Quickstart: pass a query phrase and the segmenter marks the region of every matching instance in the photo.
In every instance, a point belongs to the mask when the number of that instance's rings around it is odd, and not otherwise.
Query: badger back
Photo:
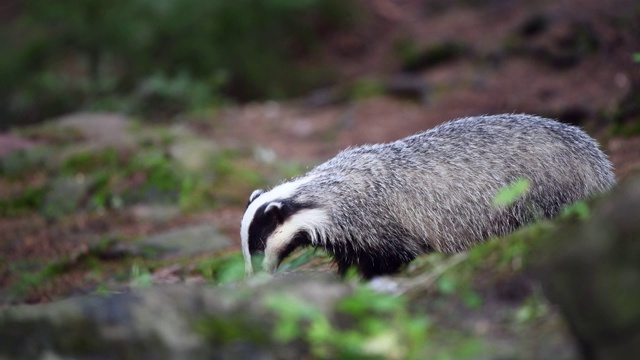
[[[465,118],[443,124],[433,129],[395,142],[348,149],[312,170],[303,177],[253,197],[241,224],[245,261],[255,251],[265,250],[265,270],[275,271],[280,261],[301,243],[324,247],[332,254],[342,271],[351,266],[356,266],[367,276],[392,272],[421,253],[433,251],[450,252],[460,251],[489,237],[503,235],[537,218],[553,217],[566,205],[605,191],[616,183],[611,165],[594,140],[578,128],[539,117],[524,115],[502,115]],[[528,179],[531,185],[527,193],[509,207],[495,207],[493,201],[499,190],[522,178]]]

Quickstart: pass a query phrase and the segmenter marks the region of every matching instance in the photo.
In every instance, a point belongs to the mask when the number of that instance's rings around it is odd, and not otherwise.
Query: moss
[[[269,342],[271,338],[271,334],[267,332],[268,327],[260,326],[256,325],[256,319],[246,315],[238,314],[215,316],[211,315],[198,320],[195,324],[195,331],[201,335],[211,343],[217,345],[228,345],[237,342],[244,342],[261,345]]]
[[[50,148],[43,146],[36,146],[36,147],[15,151],[6,156],[0,157],[0,176],[4,176],[14,180],[20,180],[26,175],[35,171],[42,170],[47,164],[51,150]]]
[[[33,359],[41,358],[43,354],[49,354],[55,357],[71,358],[130,359],[170,359],[170,354],[160,339],[140,339],[133,336],[127,339],[122,338],[108,339],[101,335],[100,325],[88,318],[81,317],[77,314],[53,314],[31,319],[32,316],[23,314],[16,316],[5,316],[2,320],[3,325],[0,329],[0,354],[10,358]],[[64,319],[64,325],[59,325],[55,318]]]
[[[75,175],[79,173],[86,174],[103,168],[113,169],[123,164],[124,159],[121,159],[120,155],[117,150],[110,148],[99,151],[85,151],[79,152],[70,156],[63,161],[59,168],[59,173],[67,175]]]
[[[375,79],[363,79],[358,81],[351,85],[348,91],[349,95],[347,96],[351,99],[356,100],[360,100],[372,97],[379,96],[385,93],[386,89],[385,85],[382,81]]]
[[[24,215],[31,212],[36,211],[41,207],[48,190],[47,186],[39,186],[37,187],[27,188],[18,195],[7,199],[0,199],[0,217],[12,217]]]

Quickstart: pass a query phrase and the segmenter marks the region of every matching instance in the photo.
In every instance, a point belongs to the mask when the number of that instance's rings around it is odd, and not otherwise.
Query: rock
[[[640,358],[640,280],[640,222],[638,218],[640,211],[640,174],[636,173],[621,184],[613,192],[597,203],[588,221],[567,223],[540,245],[537,262],[543,287],[549,298],[559,305],[577,339],[585,359],[625,359]]]
[[[424,79],[422,77],[410,74],[398,74],[387,79],[385,83],[385,87],[386,91],[389,95],[401,98],[405,98],[413,100],[425,105],[429,104],[429,98],[431,94],[431,88],[428,82]]]
[[[130,146],[134,143],[133,138],[129,133],[129,129],[132,123],[130,119],[119,114],[101,113],[77,113],[54,119],[53,123],[59,126],[73,129],[81,134],[88,143],[97,148],[110,147]]]
[[[327,276],[304,277],[290,275],[276,280],[242,287],[233,286],[215,287],[200,285],[169,285],[104,296],[79,297],[44,305],[16,307],[0,312],[0,358],[40,359],[45,358],[86,359],[264,359],[299,358],[309,355],[303,344],[291,343],[284,347],[275,337],[273,330],[275,317],[265,300],[271,296],[278,296],[284,292],[325,313],[331,311],[338,300],[350,291],[349,286]]]
[[[216,149],[214,145],[211,141],[193,137],[179,139],[170,147],[169,152],[172,158],[186,170],[192,172],[201,172],[211,167],[212,160],[212,156],[216,153]]]
[[[181,211],[179,206],[172,205],[152,204],[139,204],[141,205],[136,205],[131,208],[131,212],[135,218],[146,221],[151,221],[157,223],[162,223],[170,220],[175,218],[180,215]]]
[[[346,101],[346,97],[344,90],[337,87],[329,87],[316,90],[312,92],[301,100],[301,103],[305,106],[315,108],[337,105]]]
[[[52,149],[46,146],[36,145],[25,145],[25,143],[12,149],[11,144],[7,147],[3,147],[2,135],[0,135],[0,174],[14,177],[21,176],[22,173],[31,169],[42,169],[47,167],[49,157],[51,157]],[[2,151],[8,151],[5,153]]]
[[[38,143],[16,136],[8,134],[0,134],[0,159],[1,159],[10,154],[19,150],[23,150],[30,149],[36,146]]]
[[[89,193],[94,181],[88,177],[80,175],[73,177],[64,177],[56,179],[52,182],[41,206],[40,211],[45,217],[53,219],[73,213],[78,209],[82,202]]]
[[[164,256],[179,257],[183,257],[209,253],[221,250],[227,248],[233,244],[231,240],[220,232],[215,226],[204,224],[197,224],[154,235],[141,240],[134,244],[134,253],[158,253]]]

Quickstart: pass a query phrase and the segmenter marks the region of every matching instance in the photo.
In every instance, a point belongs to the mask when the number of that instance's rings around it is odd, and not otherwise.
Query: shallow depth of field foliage
[[[142,0],[72,0],[57,2],[32,0],[24,2],[21,13],[15,20],[0,26],[0,72],[1,116],[16,124],[27,121],[39,121],[44,118],[79,109],[121,111],[147,114],[151,111],[164,115],[197,110],[229,98],[242,100],[268,97],[275,98],[300,93],[326,80],[327,73],[322,71],[306,71],[295,65],[296,60],[311,56],[320,47],[322,35],[351,23],[353,9],[350,0],[247,0],[233,1],[213,0],[156,1]]]

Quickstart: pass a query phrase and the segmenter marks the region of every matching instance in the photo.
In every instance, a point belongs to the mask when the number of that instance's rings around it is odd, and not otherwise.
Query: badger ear
[[[253,191],[249,198],[249,199],[248,203],[250,204],[252,202],[258,197],[265,192],[261,189],[257,189]]]
[[[281,223],[284,219],[283,210],[282,212],[283,207],[283,203],[279,202],[270,202],[266,207],[264,211],[264,215],[269,215],[274,217],[278,220],[277,221]]]

